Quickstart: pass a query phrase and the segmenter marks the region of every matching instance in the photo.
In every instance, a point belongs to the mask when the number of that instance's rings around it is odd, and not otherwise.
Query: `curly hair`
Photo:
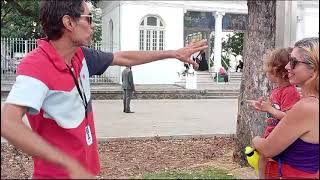
[[[70,17],[75,19],[80,17],[80,16],[84,11],[82,4],[86,0],[41,0],[40,5],[40,14],[39,14],[42,27],[49,40],[56,40],[60,38],[63,34],[63,30],[64,26],[62,22],[62,17],[65,15],[69,15]]]
[[[288,73],[285,67],[288,63],[290,58],[290,53],[292,52],[292,48],[277,48],[279,49],[275,49],[268,53],[265,59],[264,64],[264,71],[272,74],[276,77],[288,80]]]

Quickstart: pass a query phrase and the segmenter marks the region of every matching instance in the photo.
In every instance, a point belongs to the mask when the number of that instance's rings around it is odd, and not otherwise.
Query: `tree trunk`
[[[244,65],[239,97],[238,102],[237,131],[236,129],[236,147],[233,155],[235,161],[242,165],[246,165],[247,163],[245,158],[244,149],[246,146],[251,145],[251,141],[253,137],[258,135],[262,136],[266,125],[264,121],[265,117],[265,113],[258,112],[251,107],[246,102],[246,100],[257,99],[262,96],[266,99],[271,88],[271,86],[263,71],[263,58],[266,51],[275,47],[276,13],[276,1],[274,0],[267,1],[263,0],[248,0],[247,4],[248,6],[248,22],[247,29],[244,40]]]

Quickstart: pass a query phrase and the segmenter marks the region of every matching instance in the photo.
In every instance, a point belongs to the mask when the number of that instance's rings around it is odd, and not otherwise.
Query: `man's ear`
[[[62,18],[62,22],[64,26],[64,28],[70,31],[72,31],[76,24],[75,23],[72,18],[68,15],[64,15]]]

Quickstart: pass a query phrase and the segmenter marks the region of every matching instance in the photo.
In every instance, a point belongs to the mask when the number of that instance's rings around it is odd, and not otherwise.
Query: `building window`
[[[157,50],[164,50],[164,36],[165,26],[163,21],[160,17],[152,15],[149,15],[144,17],[140,23],[139,33],[139,48],[141,51],[146,50],[146,51]]]
[[[144,34],[145,34],[143,30],[140,30],[140,41],[139,39],[140,44],[139,49],[142,50],[143,50],[144,44]]]

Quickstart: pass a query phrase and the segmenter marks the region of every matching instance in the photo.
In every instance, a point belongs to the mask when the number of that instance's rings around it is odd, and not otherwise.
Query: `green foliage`
[[[230,63],[230,59],[226,56],[222,55],[221,58],[221,64],[227,72],[228,68],[229,70]]]
[[[228,34],[227,37],[228,38],[222,39],[222,50],[223,54],[221,58],[222,63],[221,61],[223,67],[224,67],[227,71],[230,65],[230,60],[227,56],[231,55],[235,56],[242,55],[243,47],[244,33],[238,32],[236,32],[232,34],[234,35]],[[214,37],[213,35],[210,39],[210,43],[211,51],[209,52],[214,52]]]
[[[38,15],[39,9],[39,0],[27,0],[29,1],[23,0],[20,1],[16,0],[1,0],[1,37],[20,38],[28,39],[31,38],[38,38],[44,35],[43,34]]]
[[[1,0],[1,37],[14,38],[33,39],[37,39],[41,37],[46,37],[42,29],[39,17],[39,0]],[[92,11],[93,17],[94,15],[93,21],[95,22],[96,26],[93,39],[93,42],[101,41],[101,12],[96,7],[98,0],[91,0],[94,7]]]
[[[210,45],[211,49],[210,52],[214,52],[214,38],[216,37],[212,36],[210,39]]]
[[[244,33],[236,32],[233,35],[229,34],[228,34],[226,39],[223,39],[222,44],[222,53],[223,51],[224,55],[222,55],[222,65],[227,71],[231,63],[230,62],[229,55],[238,56],[238,55],[242,55],[243,47]]]
[[[95,8],[97,8],[97,5],[100,0],[90,0],[90,1]]]
[[[225,39],[222,43],[222,51],[228,53],[226,54],[231,54],[235,56],[240,55],[242,55],[243,47],[244,33],[236,32],[233,35],[229,34],[227,36],[226,41]]]
[[[167,172],[169,171],[157,173],[151,173],[145,174],[143,178],[146,179],[233,179],[237,178],[231,175],[228,175],[228,172],[224,171],[225,170],[213,169],[205,169],[203,170],[184,171],[180,172],[176,171]]]
[[[95,42],[101,42],[102,38],[102,28],[101,23],[102,21],[101,10],[97,8],[93,8],[91,11],[91,12],[93,15],[93,21],[95,24],[95,30],[94,32],[92,41]]]

